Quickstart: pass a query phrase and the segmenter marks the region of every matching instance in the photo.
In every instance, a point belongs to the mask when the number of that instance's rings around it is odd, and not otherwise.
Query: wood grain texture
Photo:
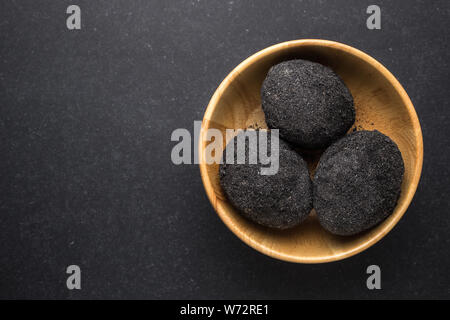
[[[392,229],[404,214],[413,197],[420,179],[423,159],[423,144],[421,128],[416,112],[405,90],[390,72],[377,61],[361,51],[346,45],[332,41],[307,39],[290,41],[272,46],[253,55],[236,67],[223,81],[211,99],[204,116],[199,144],[200,170],[205,190],[216,212],[227,226],[242,240],[255,249],[274,258],[299,263],[321,263],[339,260],[356,254],[366,249],[378,241]],[[350,237],[335,236],[322,229],[313,211],[306,221],[297,227],[286,231],[278,231],[255,224],[242,217],[227,200],[219,186],[218,164],[209,165],[205,164],[205,147],[208,143],[205,138],[205,131],[210,128],[216,128],[222,131],[225,138],[225,128],[244,129],[250,126],[266,127],[260,100],[260,88],[269,68],[276,63],[295,58],[300,58],[318,62],[330,67],[339,74],[349,88],[354,98],[356,111],[356,126],[360,129],[372,130],[376,129],[387,135],[398,144],[405,164],[405,171],[400,198],[393,214],[382,223],[366,232]],[[314,168],[319,157],[315,155],[307,159],[310,169]]]

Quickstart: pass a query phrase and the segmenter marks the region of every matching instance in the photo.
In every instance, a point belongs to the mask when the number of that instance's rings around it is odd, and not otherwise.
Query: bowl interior
[[[353,48],[339,43],[322,40],[298,40],[279,44],[268,48],[250,57],[233,70],[222,83],[211,100],[203,120],[199,148],[201,161],[205,158],[204,150],[208,143],[204,137],[206,130],[212,127],[221,130],[225,138],[225,129],[230,128],[267,127],[265,121],[260,99],[260,87],[270,67],[282,61],[297,58],[305,59],[321,63],[330,67],[340,76],[349,88],[354,98],[356,113],[356,129],[377,130],[387,135],[396,142],[402,154],[405,165],[405,171],[400,198],[393,214],[383,222],[369,231],[350,237],[335,236],[321,228],[313,210],[307,220],[297,227],[289,230],[278,231],[255,224],[242,217],[227,200],[219,184],[218,165],[201,162],[200,169],[206,192],[216,211],[227,226],[246,243],[261,252],[273,257],[293,262],[316,263],[338,260],[360,252],[380,239],[398,222],[411,201],[417,186],[421,172],[423,148],[420,125],[412,103],[399,83],[381,64],[362,52]],[[304,157],[312,171],[320,157],[320,151]]]

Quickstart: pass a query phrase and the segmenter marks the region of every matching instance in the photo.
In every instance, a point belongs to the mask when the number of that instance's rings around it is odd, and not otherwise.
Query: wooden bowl
[[[321,263],[339,260],[359,253],[377,242],[392,229],[404,214],[414,195],[420,178],[423,159],[423,142],[420,124],[413,105],[403,87],[385,67],[368,55],[352,47],[332,41],[307,39],[285,42],[267,48],[251,56],[241,63],[223,80],[210,101],[204,116],[200,134],[199,153],[201,175],[206,192],[215,210],[226,225],[244,242],[255,249],[274,258],[299,263]],[[225,139],[225,128],[244,129],[252,126],[266,127],[260,100],[260,88],[270,67],[282,61],[298,58],[319,62],[330,67],[344,80],[353,95],[356,109],[356,129],[377,130],[387,135],[397,143],[403,157],[405,168],[401,194],[393,214],[380,224],[370,230],[354,236],[346,237],[332,235],[321,227],[314,212],[299,226],[289,230],[280,231],[264,227],[243,218],[227,200],[219,184],[218,164],[205,164],[205,146],[209,143],[205,138],[206,130],[212,128],[221,130]],[[307,157],[308,164],[313,170],[321,154]]]

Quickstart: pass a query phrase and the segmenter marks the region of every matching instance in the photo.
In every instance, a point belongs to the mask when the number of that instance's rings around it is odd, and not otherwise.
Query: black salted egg
[[[334,234],[341,235],[353,235],[373,227],[385,219],[393,212],[400,194],[402,180],[404,172],[404,165],[401,153],[395,143],[388,137],[377,131],[357,131],[346,136],[333,144],[325,151],[320,160],[314,176],[313,184],[314,188],[314,206],[321,225],[327,230]]]
[[[336,73],[326,66],[309,61],[297,59],[283,62],[271,67],[261,88],[262,107],[269,128],[275,128],[280,130],[280,136],[284,139],[303,148],[309,149],[324,148],[344,135],[355,122],[355,112],[352,95],[344,83]]]
[[[301,156],[294,151],[287,143],[279,139],[279,167],[277,173],[272,175],[262,175],[260,169],[268,165],[262,165],[258,158],[258,164],[249,164],[247,160],[244,164],[237,164],[237,136],[229,142],[223,154],[223,160],[219,170],[220,183],[225,194],[232,205],[245,217],[264,226],[282,229],[294,227],[303,221],[308,215],[312,208],[312,184],[306,163]],[[226,163],[226,150],[234,143],[234,164]],[[245,148],[246,158],[248,161],[249,145],[249,140],[245,139]],[[271,143],[270,134],[268,134],[268,150],[270,150]],[[237,135],[244,135],[243,131]]]

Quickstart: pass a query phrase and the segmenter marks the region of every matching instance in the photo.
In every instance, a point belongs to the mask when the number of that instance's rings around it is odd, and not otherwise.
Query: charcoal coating
[[[404,172],[404,165],[401,153],[395,143],[388,137],[377,131],[357,131],[346,136],[333,144],[325,151],[320,160],[314,176],[313,184],[314,188],[314,206],[321,225],[327,230],[334,234],[341,235],[353,235],[366,230],[376,225],[385,219],[393,212],[400,194],[402,180]]]
[[[346,134],[355,121],[355,112],[352,95],[340,77],[329,68],[323,65],[309,61],[297,59],[283,62],[271,67],[261,89],[262,107],[268,127],[279,129],[282,138],[298,146],[308,149],[317,149],[324,148]]]
[[[308,215],[312,208],[312,185],[306,163],[301,156],[294,151],[287,143],[279,138],[279,171],[273,175],[260,175],[261,163],[255,164],[232,164],[226,163],[226,148],[223,154],[223,159],[219,169],[220,183],[225,194],[232,205],[245,217],[264,226],[280,229],[292,228],[302,222]],[[226,145],[228,149],[230,144],[234,142],[234,159],[236,163],[237,153],[237,136]],[[249,151],[248,138],[245,145],[246,155]],[[272,145],[268,134],[268,146]]]

